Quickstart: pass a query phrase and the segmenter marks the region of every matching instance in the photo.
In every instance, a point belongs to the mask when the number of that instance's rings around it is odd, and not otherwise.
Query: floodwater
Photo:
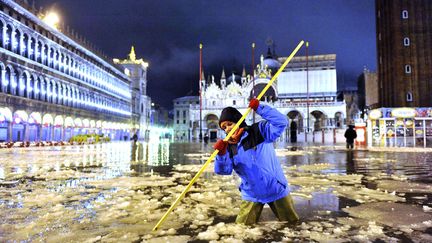
[[[359,148],[348,152],[342,144],[335,146],[276,144],[277,153],[289,182],[297,211],[301,219],[298,224],[292,225],[277,221],[269,208],[265,207],[259,224],[250,227],[233,224],[241,201],[238,190],[239,180],[236,175],[226,176],[215,175],[211,164],[185,197],[173,211],[157,232],[151,230],[213,151],[211,144],[189,143],[170,143],[166,139],[132,146],[131,142],[114,142],[105,144],[57,147],[14,148],[0,150],[0,242],[7,242],[175,242],[289,242],[293,241],[332,242],[366,242],[370,241],[399,242],[432,242],[432,150],[412,148]]]

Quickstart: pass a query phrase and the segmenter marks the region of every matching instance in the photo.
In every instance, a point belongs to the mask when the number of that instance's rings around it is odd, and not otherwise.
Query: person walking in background
[[[354,140],[357,136],[357,134],[355,130],[353,125],[349,125],[347,130],[345,132],[344,136],[346,139],[347,146],[346,144],[347,149],[353,149],[354,147]]]
[[[291,143],[293,143],[297,142],[297,123],[294,121],[293,120],[290,124],[290,139]]]
[[[204,143],[207,144],[208,144],[209,138],[209,137],[207,133],[205,133],[204,139]]]
[[[273,142],[284,132],[288,122],[285,116],[275,109],[259,103],[258,99],[251,99],[249,107],[256,111],[264,120],[249,126],[243,121],[235,132],[226,143],[220,138],[213,147],[219,151],[215,159],[214,170],[216,174],[225,175],[231,175],[233,170],[237,173],[241,180],[240,190],[242,198],[242,202],[240,206],[240,211],[236,219],[236,223],[249,225],[257,223],[260,217],[264,205],[268,204],[273,212],[280,221],[298,222],[299,218],[295,210],[293,201],[291,197],[288,183],[274,149]],[[238,110],[232,107],[227,107],[222,110],[219,121],[219,126],[228,134],[233,128],[237,122],[241,119],[242,115]]]
[[[134,133],[134,134],[131,139],[132,140],[133,140],[135,144],[138,140],[138,136],[137,133]]]

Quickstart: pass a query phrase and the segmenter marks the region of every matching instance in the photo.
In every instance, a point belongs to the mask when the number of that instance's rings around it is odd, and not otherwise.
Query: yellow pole
[[[190,182],[162,217],[152,230],[156,232],[159,227],[166,219],[169,214],[177,205],[189,190],[198,178],[216,156],[218,154],[219,150],[216,149],[202,167],[195,175]],[[261,92],[256,99],[260,100],[265,93],[279,75],[284,69],[301,47],[304,43],[303,39],[290,55],[268,83]],[[224,141],[228,141],[233,134],[239,127],[239,126],[245,119],[251,110],[251,108],[248,108],[239,121],[235,125],[224,139]]]

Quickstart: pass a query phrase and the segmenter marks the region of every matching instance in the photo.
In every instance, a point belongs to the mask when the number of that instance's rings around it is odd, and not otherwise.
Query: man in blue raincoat
[[[294,208],[294,204],[290,194],[289,186],[275,152],[273,143],[284,131],[287,125],[287,120],[285,116],[275,109],[259,103],[258,99],[251,99],[249,106],[260,116],[265,119],[248,127],[244,121],[240,126],[227,143],[221,139],[215,143],[214,148],[220,150],[215,160],[214,169],[215,173],[222,175],[230,175],[234,169],[241,179],[241,184],[239,188],[243,200],[240,206],[240,211],[236,219],[236,223],[251,225],[257,223],[261,214],[264,205],[268,204],[273,212],[279,220],[283,221],[296,222],[299,218]],[[241,119],[242,115],[238,110],[232,107],[226,107],[222,111],[219,121],[219,126],[228,134],[238,121]]]

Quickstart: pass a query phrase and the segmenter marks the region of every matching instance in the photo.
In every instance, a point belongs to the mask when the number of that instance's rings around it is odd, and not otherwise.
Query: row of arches
[[[131,97],[127,83],[120,81],[102,68],[99,68],[95,63],[86,60],[80,57],[76,54],[55,43],[43,36],[27,28],[26,26],[16,27],[16,25],[21,25],[21,23],[13,21],[9,22],[2,18],[0,21],[0,46],[5,49],[36,62],[83,81],[93,87],[108,91],[111,93],[127,98]]]
[[[17,110],[13,111],[7,107],[0,107],[0,141],[66,141],[74,135],[94,133],[99,134],[103,133],[109,136],[113,140],[121,140],[125,135],[129,137],[130,125],[123,123],[98,120],[47,113],[43,114],[39,112],[28,112],[24,110]]]
[[[32,74],[28,71],[17,68],[12,65],[6,65],[0,61],[0,92],[16,96],[47,102],[54,104],[105,112],[111,114],[120,114],[129,116],[131,114],[129,106],[127,102],[105,97],[103,95],[94,93],[89,90],[85,90],[75,85],[65,83],[58,80],[50,79],[40,75]]]
[[[335,128],[342,128],[344,121],[344,117],[343,112],[336,112],[330,116],[323,111],[319,110],[311,110],[309,118],[309,123],[308,125],[307,116],[302,112],[298,110],[292,110],[288,112],[287,111],[286,115],[289,122],[287,127],[287,131],[291,130],[293,125],[293,121],[295,124],[295,130],[298,132],[303,132],[307,130],[309,126],[309,131],[321,131],[322,129]],[[204,115],[202,125],[203,123],[202,133],[207,135],[211,139],[215,139],[224,135],[222,130],[219,129],[219,117],[215,114],[211,114]],[[197,138],[199,137],[200,129],[200,121],[191,121],[190,127],[188,130],[180,131],[176,131],[175,138],[179,140]],[[247,120],[247,124],[252,124],[252,119]],[[282,139],[287,139],[283,137]]]

